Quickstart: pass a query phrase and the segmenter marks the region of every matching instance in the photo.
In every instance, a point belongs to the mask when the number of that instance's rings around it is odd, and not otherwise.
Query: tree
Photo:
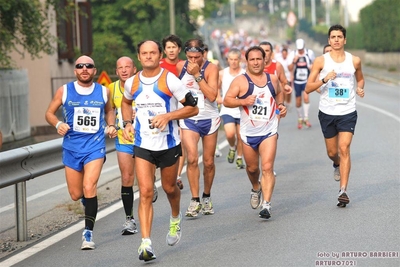
[[[59,7],[59,0],[44,0],[43,3],[39,0],[0,0],[0,68],[13,68],[13,62],[10,53],[14,51],[18,52],[21,56],[25,56],[25,53],[29,54],[32,59],[39,58],[41,53],[52,54],[57,50],[57,37],[52,35],[50,31],[50,27],[55,18],[50,18],[47,13],[50,7]],[[59,15],[65,14],[69,11],[65,9],[63,10],[57,10]],[[66,0],[70,2],[71,0]]]
[[[141,41],[147,39],[152,39],[160,41],[170,33],[169,20],[169,1],[165,0],[92,0],[93,28],[93,58],[95,59],[98,70],[105,70],[110,73],[114,73],[115,65],[115,61],[123,55],[132,56],[136,61],[136,45]],[[205,17],[209,17],[212,11],[217,9],[217,6],[229,0],[205,0],[205,6],[202,10],[190,12],[189,7],[188,0],[175,0],[175,9],[176,33],[183,41],[196,36],[196,25],[191,21],[192,16],[204,15]]]

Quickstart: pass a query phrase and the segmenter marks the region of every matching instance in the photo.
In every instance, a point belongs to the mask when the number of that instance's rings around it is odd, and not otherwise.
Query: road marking
[[[398,122],[400,123],[400,117],[399,117],[392,113],[388,112],[384,110],[368,104],[362,103],[358,101],[356,104],[360,106],[362,106],[371,109],[394,119]]]
[[[31,201],[44,196],[60,189],[66,187],[66,183],[64,183],[59,185],[58,185],[48,189],[40,192],[27,198],[27,202]],[[13,203],[14,204],[10,204],[1,208],[0,209],[0,213],[4,212],[13,208],[14,208],[15,204]]]
[[[41,251],[77,232],[82,231],[83,227],[84,220],[82,219],[81,221],[42,241],[36,244],[9,258],[1,263],[1,267],[8,267],[16,264]],[[96,220],[97,221],[109,215],[122,208],[122,201],[118,201],[118,202],[98,212]],[[218,145],[221,149],[228,146],[228,142],[225,140]],[[139,193],[138,191],[134,193],[134,198],[136,201],[139,197]],[[155,184],[158,189],[161,185],[161,180],[158,180]],[[186,173],[186,165],[182,168],[182,173]],[[199,158],[199,164],[203,161],[202,154]]]

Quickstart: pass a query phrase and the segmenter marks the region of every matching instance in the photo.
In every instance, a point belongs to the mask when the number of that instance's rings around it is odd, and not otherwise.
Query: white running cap
[[[305,43],[303,39],[297,39],[296,42],[296,47],[298,50],[303,49],[304,49],[305,45]]]

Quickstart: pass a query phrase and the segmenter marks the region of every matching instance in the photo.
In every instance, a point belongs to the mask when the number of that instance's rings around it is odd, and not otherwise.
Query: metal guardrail
[[[27,241],[28,234],[27,231],[27,216],[26,193],[26,181],[63,168],[62,159],[62,142],[63,138],[48,141],[3,152],[0,153],[0,189],[8,186],[15,185],[15,201],[16,219],[17,241]],[[114,140],[112,139],[107,139],[106,154],[115,151]]]

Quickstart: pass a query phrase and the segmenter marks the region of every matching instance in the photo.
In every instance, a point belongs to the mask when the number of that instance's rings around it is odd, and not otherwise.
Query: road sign
[[[290,27],[294,27],[296,23],[297,19],[297,18],[293,11],[290,11],[288,14],[287,18],[287,22]]]
[[[112,82],[106,71],[102,71],[97,81],[98,83],[103,85],[104,86],[108,86],[111,82],[112,84]]]

